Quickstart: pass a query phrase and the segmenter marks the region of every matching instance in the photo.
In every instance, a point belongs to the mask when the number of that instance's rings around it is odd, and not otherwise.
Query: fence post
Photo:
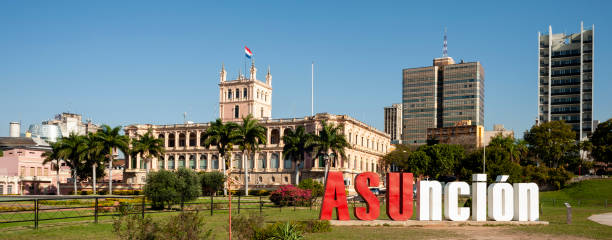
[[[262,213],[262,206],[263,208],[262,196],[260,196],[260,206],[259,208],[260,212],[260,216]]]
[[[569,203],[565,203],[566,209],[567,209],[566,218],[566,222],[567,224],[571,224],[572,222],[572,208],[570,204]]]
[[[142,199],[142,210],[141,215],[143,219],[145,215],[145,196],[143,196]]]
[[[38,199],[36,199],[34,200],[35,204],[35,229],[38,229],[39,217],[39,208]]]
[[[98,197],[95,197],[95,201],[94,216],[95,222],[97,225],[98,221]]]
[[[238,214],[240,214],[241,199],[241,195],[238,195]]]
[[[212,217],[213,215],[213,204],[214,200],[212,192],[211,194],[211,198],[210,203],[211,201],[210,208],[210,213]]]
[[[604,208],[607,208],[608,204],[607,198],[605,201],[604,199]]]

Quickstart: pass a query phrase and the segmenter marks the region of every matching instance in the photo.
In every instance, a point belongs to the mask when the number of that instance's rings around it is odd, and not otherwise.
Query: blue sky
[[[587,27],[595,23],[594,119],[605,120],[612,117],[612,68],[607,67],[612,59],[610,1],[481,1],[454,1],[430,3],[423,1],[349,1],[343,2],[321,1],[218,1],[0,1],[0,136],[8,136],[8,122],[21,121],[23,130],[30,124],[51,118],[57,113],[69,111],[82,114],[96,123],[123,125],[138,123],[170,124],[183,122],[183,112],[188,112],[188,120],[203,122],[214,120],[218,115],[218,78],[221,64],[225,63],[229,77],[236,77],[238,69],[243,69],[244,45],[248,45],[255,55],[260,79],[264,79],[265,70],[270,66],[273,74],[273,118],[300,117],[310,114],[310,62],[315,61],[315,111],[349,115],[383,130],[383,107],[401,101],[401,69],[431,65],[433,58],[441,56],[444,26],[448,29],[448,52],[455,60],[480,61],[485,69],[485,126],[488,130],[496,123],[516,131],[518,137],[533,124],[537,113],[537,31],[546,31],[551,24],[554,32],[577,32],[582,19]]]

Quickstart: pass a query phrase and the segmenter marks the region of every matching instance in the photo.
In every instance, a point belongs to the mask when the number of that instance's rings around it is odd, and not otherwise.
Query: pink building
[[[42,154],[51,149],[47,146],[41,146],[36,143],[30,138],[0,138],[0,146],[3,150],[3,155],[0,159],[0,195],[5,194],[46,194],[55,193],[57,178],[58,180],[55,164],[43,164],[44,158]],[[59,177],[61,182],[65,182],[69,176],[70,170],[62,166]]]

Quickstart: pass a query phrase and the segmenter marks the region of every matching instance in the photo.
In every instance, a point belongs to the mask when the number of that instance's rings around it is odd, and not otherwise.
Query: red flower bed
[[[272,192],[270,196],[270,200],[278,206],[294,206],[292,205],[300,206],[304,206],[308,204],[311,197],[311,190],[306,190],[298,188],[292,185],[285,185]]]

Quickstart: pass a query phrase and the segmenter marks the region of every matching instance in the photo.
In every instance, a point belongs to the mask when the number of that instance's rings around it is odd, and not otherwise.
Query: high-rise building
[[[484,121],[484,70],[480,62],[463,62],[457,63],[450,57],[445,57],[433,59],[433,66],[416,68],[403,69],[403,114],[402,143],[417,145],[426,144],[428,128],[434,128],[454,126],[458,122],[465,120],[470,120],[472,125],[483,125]]]
[[[390,135],[392,144],[397,144],[401,143],[402,119],[402,104],[393,104],[392,106],[388,106],[384,108],[384,129],[386,133]]]
[[[580,32],[571,34],[560,33],[554,34],[550,25],[547,36],[538,32],[539,54],[538,105],[538,118],[539,122],[562,120],[571,125],[576,134],[578,139],[584,139],[592,133],[593,79],[594,25],[589,29],[585,29],[581,22]]]

